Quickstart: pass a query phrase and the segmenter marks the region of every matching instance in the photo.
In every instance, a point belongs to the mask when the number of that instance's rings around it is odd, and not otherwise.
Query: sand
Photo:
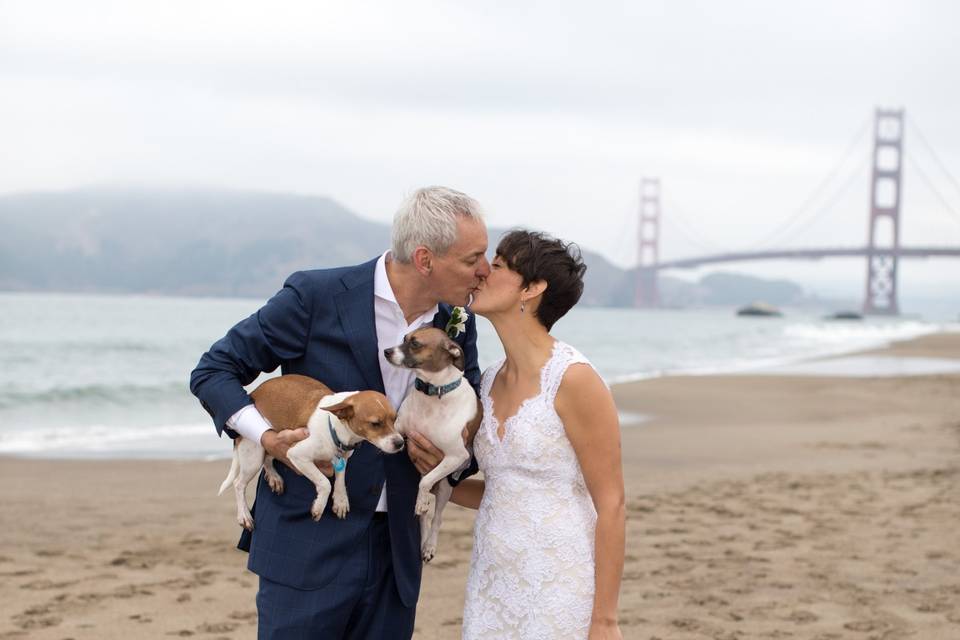
[[[623,428],[628,517],[628,544],[621,603],[621,627],[627,639],[833,638],[952,640],[960,637],[960,374],[868,379],[739,375],[665,378],[616,386],[614,392],[620,410],[652,416],[648,422]],[[231,497],[214,495],[227,469],[226,461],[67,461],[0,458],[0,639],[255,638],[255,577],[245,570],[246,556],[234,548],[238,531]],[[441,538],[438,557],[425,571],[416,639],[458,638],[463,594],[472,540],[472,512],[451,506]],[[941,334],[902,343],[880,352],[887,355],[960,358],[960,334]]]

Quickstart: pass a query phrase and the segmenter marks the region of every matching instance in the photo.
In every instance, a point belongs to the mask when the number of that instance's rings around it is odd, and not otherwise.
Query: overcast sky
[[[871,114],[875,105],[907,108],[903,244],[960,244],[960,182],[950,181],[918,136],[930,144],[942,164],[960,178],[960,3],[943,1],[573,2],[340,2],[0,1],[0,193],[66,188],[92,184],[205,185],[329,195],[364,217],[388,222],[403,195],[421,184],[447,184],[479,198],[492,225],[543,228],[628,266],[635,260],[637,191],[640,176],[659,176],[663,182],[662,258],[692,256],[711,250],[783,246],[854,246],[866,243]],[[865,265],[850,260],[818,264],[735,264],[735,269],[795,278],[819,289],[860,295]],[[960,296],[960,259],[903,265],[902,274],[915,291],[946,288]]]

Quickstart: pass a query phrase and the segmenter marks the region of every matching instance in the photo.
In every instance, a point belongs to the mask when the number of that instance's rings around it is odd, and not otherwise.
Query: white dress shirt
[[[413,370],[397,367],[388,363],[383,353],[384,349],[401,344],[406,334],[423,326],[432,324],[434,316],[439,311],[436,305],[408,324],[387,277],[385,262],[390,259],[388,251],[377,260],[374,276],[374,308],[378,358],[386,395],[394,408],[398,408],[412,387],[415,374]],[[226,425],[243,437],[259,442],[263,434],[271,426],[251,403],[242,408],[227,420]],[[376,511],[387,511],[386,483],[384,483]]]

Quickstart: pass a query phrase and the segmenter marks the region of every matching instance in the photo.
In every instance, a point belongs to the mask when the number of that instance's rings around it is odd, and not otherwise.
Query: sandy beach
[[[620,411],[650,416],[648,421],[622,429],[628,516],[628,542],[621,601],[621,625],[625,638],[738,640],[747,638],[952,640],[960,637],[960,374],[941,374],[905,377],[861,377],[738,375],[658,378],[614,387]],[[246,555],[234,549],[238,533],[231,496],[215,496],[229,464],[225,461],[73,461],[0,458],[0,639],[33,638],[41,640],[190,637],[247,639],[256,637],[255,576],[246,571]],[[426,568],[415,638],[426,640],[459,638],[460,613],[472,541],[472,512],[450,506],[437,559]],[[960,359],[960,334],[936,334],[876,351],[872,355]]]

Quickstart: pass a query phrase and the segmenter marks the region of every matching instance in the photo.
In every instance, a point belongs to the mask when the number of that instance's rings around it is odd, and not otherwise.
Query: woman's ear
[[[541,295],[548,287],[548,283],[543,280],[537,280],[532,282],[523,290],[527,292],[527,296],[523,296],[524,299],[528,301]]]

